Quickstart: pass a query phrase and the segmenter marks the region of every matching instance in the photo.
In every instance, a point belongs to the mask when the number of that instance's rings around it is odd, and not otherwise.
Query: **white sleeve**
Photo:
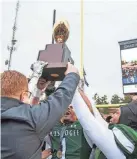
[[[29,87],[29,91],[30,91],[32,95],[31,94],[31,98],[36,97],[40,97],[42,93],[42,91],[37,88],[37,83],[39,78],[35,76],[33,77],[32,77],[28,85]]]
[[[108,127],[108,123],[105,121],[96,107],[95,102],[91,99],[89,98],[87,94],[86,95],[90,101],[92,105],[92,109],[95,117],[100,123],[106,127]]]
[[[86,133],[85,129],[84,131],[83,129],[84,135],[84,136],[87,142],[92,149],[93,146],[93,142]]]
[[[84,130],[93,143],[95,143],[98,148],[102,151],[107,158],[108,159],[127,159],[117,146],[114,137],[113,132],[100,123],[98,121],[91,113],[89,109],[86,105],[85,103],[78,92],[75,93],[72,103],[73,106],[78,119],[82,126]]]

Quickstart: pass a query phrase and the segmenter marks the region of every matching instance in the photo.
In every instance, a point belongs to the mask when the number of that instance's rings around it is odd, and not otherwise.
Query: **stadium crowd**
[[[137,83],[137,65],[136,67],[126,68],[122,68],[122,74],[123,84],[130,84]]]

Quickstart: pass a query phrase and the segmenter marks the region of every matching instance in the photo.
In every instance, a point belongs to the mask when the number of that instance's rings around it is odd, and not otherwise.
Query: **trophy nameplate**
[[[54,31],[53,35],[56,42],[56,44],[47,44],[45,50],[43,50],[39,51],[38,59],[37,60],[41,61],[48,62],[48,64],[43,70],[42,77],[48,80],[49,81],[61,81],[63,80],[65,76],[65,72],[67,68],[67,63],[69,62],[73,64],[75,63],[71,57],[71,53],[66,44],[65,43],[68,38],[69,34],[69,32],[68,27],[66,22],[58,22],[60,23],[56,23],[54,27]]]

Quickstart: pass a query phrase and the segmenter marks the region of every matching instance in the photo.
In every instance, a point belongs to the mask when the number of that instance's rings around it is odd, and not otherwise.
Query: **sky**
[[[97,92],[100,96],[106,94],[110,98],[114,94],[118,94],[119,96],[123,96],[122,82],[121,67],[120,50],[118,42],[137,38],[137,1],[111,1],[105,0],[99,1],[84,1],[84,67],[86,71],[87,75],[87,79],[91,87],[88,90],[88,94],[92,95]],[[51,36],[52,34],[52,27],[53,9],[56,9],[57,14],[56,21],[63,18],[69,21],[70,27],[70,36],[67,42],[67,45],[71,51],[72,56],[75,62],[75,64],[80,70],[80,1],[62,1],[57,0],[43,1],[37,0],[33,1],[26,0],[28,1],[21,1],[19,11],[17,25],[16,40],[17,38],[16,50],[13,54],[12,59],[12,65],[11,69],[17,70],[23,73],[28,76],[30,72],[30,65],[36,61],[38,54],[39,50],[43,50],[46,44],[50,44],[52,40]],[[7,46],[10,46],[10,42],[12,34],[12,29],[15,13],[16,1],[4,0],[2,3],[2,31],[1,42],[2,50],[1,48],[2,64],[1,71],[6,70],[8,66],[5,66],[5,60],[9,58],[9,51],[7,50]]]

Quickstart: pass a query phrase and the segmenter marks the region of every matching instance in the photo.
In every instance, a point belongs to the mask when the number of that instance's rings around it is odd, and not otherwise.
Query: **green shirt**
[[[68,159],[89,159],[90,153],[91,153],[91,149],[88,144],[84,136],[83,129],[79,122],[77,121],[72,124],[68,125],[66,129],[64,134],[66,142],[66,147],[65,158]],[[64,125],[60,123],[58,123],[54,128],[52,132],[51,138],[52,148],[53,149],[58,150],[60,146],[60,133],[62,129],[63,126],[64,128]],[[57,157],[52,157],[52,159],[57,159]]]

